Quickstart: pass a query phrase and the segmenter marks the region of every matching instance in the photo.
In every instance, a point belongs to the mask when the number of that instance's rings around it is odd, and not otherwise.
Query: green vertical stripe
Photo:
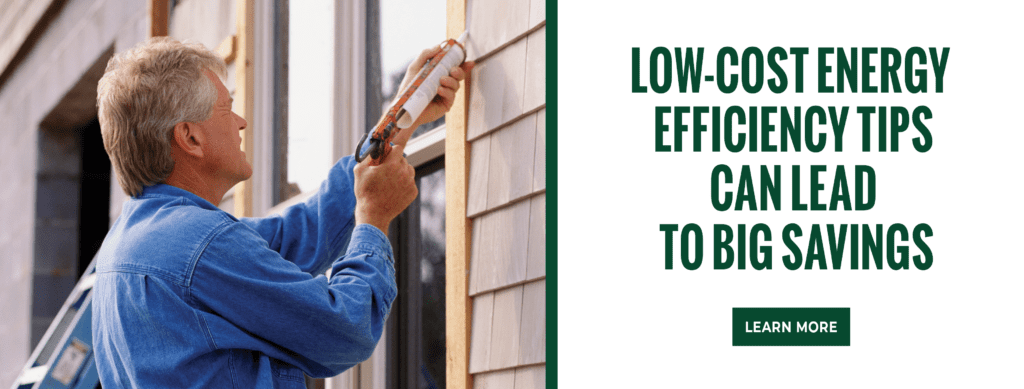
[[[557,50],[558,46],[557,33],[557,0],[547,0],[546,7],[546,102],[547,106],[546,119],[546,151],[547,155],[546,178],[546,285],[546,362],[546,388],[557,389],[557,352],[558,306],[557,291],[558,269],[557,262],[558,234],[557,228],[558,214],[557,179],[558,175],[557,100]]]

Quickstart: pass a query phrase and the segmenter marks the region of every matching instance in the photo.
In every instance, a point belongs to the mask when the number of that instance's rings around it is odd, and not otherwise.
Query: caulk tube
[[[411,126],[426,107],[436,96],[441,78],[448,75],[453,67],[459,66],[465,60],[465,52],[460,44],[456,44],[451,47],[446,55],[444,55],[428,76],[404,104],[402,108],[405,112],[398,119],[397,124],[399,128],[404,129]],[[460,40],[464,39],[465,33],[460,38]]]

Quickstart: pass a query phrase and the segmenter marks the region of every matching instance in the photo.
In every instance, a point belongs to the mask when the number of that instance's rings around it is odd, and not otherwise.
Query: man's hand
[[[411,127],[400,130],[393,140],[394,146],[382,164],[370,167],[371,157],[355,166],[355,192],[357,203],[355,211],[356,224],[372,224],[386,234],[391,221],[406,208],[418,196],[418,190],[415,184],[415,170],[404,157],[404,149],[415,128],[422,124],[436,120],[449,111],[454,103],[455,95],[460,86],[460,81],[464,80],[476,63],[467,61],[460,66],[451,69],[449,76],[442,77],[436,97],[424,110]],[[423,51],[410,65],[399,89],[401,91],[414,80],[417,74],[427,61],[439,52],[440,46],[434,46]]]
[[[467,60],[460,66],[451,69],[449,75],[441,78],[436,97],[431,102],[422,112],[413,125],[403,131],[413,130],[420,125],[436,120],[449,111],[454,103],[455,95],[460,86],[460,81],[464,80],[476,63]],[[424,66],[426,62],[441,50],[440,46],[434,46],[425,50],[410,64],[398,90],[403,91],[414,80],[420,69]]]
[[[417,197],[418,190],[415,184],[415,170],[407,161],[403,155],[405,144],[411,131],[405,131],[403,143],[395,145],[383,163],[377,166],[369,166],[372,159],[368,158],[354,167],[354,189],[357,202],[355,212],[356,224],[372,224],[387,235],[389,223],[400,213]]]

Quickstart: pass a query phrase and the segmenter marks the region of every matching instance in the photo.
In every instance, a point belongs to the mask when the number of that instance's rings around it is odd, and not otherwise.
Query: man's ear
[[[173,145],[185,153],[194,157],[199,158],[203,158],[203,146],[205,143],[205,134],[197,124],[188,122],[179,122],[174,126],[172,140]]]

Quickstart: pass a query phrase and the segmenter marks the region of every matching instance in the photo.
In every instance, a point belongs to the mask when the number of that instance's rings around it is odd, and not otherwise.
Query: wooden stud
[[[254,34],[253,30],[254,16],[254,0],[236,0],[237,12],[236,31],[236,79],[235,100],[241,102],[236,113],[245,119],[249,126],[241,131],[242,147],[250,166],[253,162],[253,130],[251,126],[254,120],[254,73],[253,69],[254,57]],[[234,198],[234,216],[239,217],[245,217],[252,216],[252,179],[240,183],[235,187]]]
[[[170,7],[169,0],[150,0],[149,3],[150,27],[150,37],[167,36],[169,32],[169,19]]]
[[[167,36],[169,31],[169,19],[170,7],[169,0],[150,0],[148,4],[150,20],[150,37]]]
[[[445,164],[446,194],[446,364],[447,389],[468,389],[472,387],[472,377],[469,373],[469,359],[472,312],[472,301],[468,294],[469,263],[471,250],[471,221],[466,214],[468,188],[469,160],[466,132],[469,85],[463,85],[457,92],[453,107],[446,116]],[[446,36],[457,37],[466,30],[466,0],[447,0],[446,9],[447,19]]]
[[[224,39],[218,46],[216,50],[217,55],[221,57],[226,64],[231,64],[234,60],[236,56],[237,52],[237,39],[235,34]]]

